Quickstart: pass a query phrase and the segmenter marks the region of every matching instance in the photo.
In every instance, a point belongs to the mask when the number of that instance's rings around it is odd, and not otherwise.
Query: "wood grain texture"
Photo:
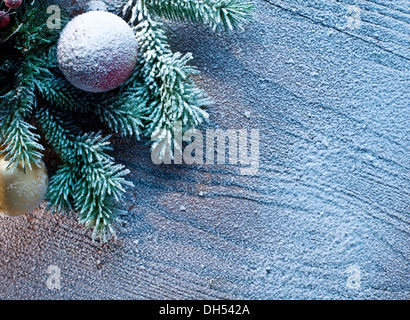
[[[118,240],[107,245],[94,244],[73,217],[52,215],[40,210],[20,219],[0,218],[0,298],[5,299],[410,299],[409,233],[410,211],[410,104],[410,46],[410,3],[405,0],[339,1],[258,0],[255,20],[242,32],[230,34],[214,34],[205,27],[186,24],[170,24],[170,36],[174,50],[194,53],[194,63],[203,73],[195,79],[216,102],[210,110],[211,121],[200,129],[258,129],[260,133],[260,167],[257,175],[243,176],[236,165],[153,165],[146,143],[114,138],[115,157],[131,170],[130,178],[136,186],[128,192],[124,208],[127,212]],[[61,268],[61,290],[51,290],[46,286],[50,264]],[[361,27],[353,30],[348,24],[350,4],[360,8]],[[355,289],[348,286],[351,266],[360,272],[360,287]]]

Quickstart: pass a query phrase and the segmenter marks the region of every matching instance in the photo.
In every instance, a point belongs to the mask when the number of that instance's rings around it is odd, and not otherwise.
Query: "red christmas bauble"
[[[20,7],[22,3],[22,0],[4,0],[5,5],[9,8],[12,9],[16,9]]]
[[[129,25],[122,19],[114,14],[102,11],[92,11],[87,13],[79,15],[69,22],[62,32],[58,44],[58,60],[60,69],[63,73],[68,81],[76,87],[85,91],[97,93],[111,90],[121,85],[129,78],[135,67],[137,60],[138,45],[133,31]]]
[[[0,11],[0,28],[4,28],[8,26],[9,26],[10,22],[10,16],[4,11]]]

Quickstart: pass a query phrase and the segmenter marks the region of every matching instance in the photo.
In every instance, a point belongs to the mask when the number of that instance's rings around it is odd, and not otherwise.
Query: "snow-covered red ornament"
[[[129,25],[122,19],[116,15],[105,11],[90,11],[76,17],[68,23],[62,32],[58,44],[58,61],[60,69],[71,84],[85,91],[97,93],[111,90],[121,85],[129,78],[135,67],[137,60],[138,45],[133,31]]]

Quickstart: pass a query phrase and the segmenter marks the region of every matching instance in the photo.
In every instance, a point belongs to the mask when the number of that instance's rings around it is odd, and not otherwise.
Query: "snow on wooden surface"
[[[73,217],[63,217],[38,210],[20,219],[0,218],[0,299],[336,299],[410,299],[409,263],[410,163],[410,72],[410,2],[405,0],[340,1],[316,0],[255,0],[257,7],[255,19],[242,33],[215,34],[206,28],[188,24],[171,25],[170,35],[173,49],[193,53],[194,63],[203,73],[195,79],[215,100],[209,123],[199,129],[259,130],[260,152],[259,170],[256,175],[244,176],[237,165],[153,165],[149,148],[144,142],[117,139],[113,141],[116,158],[130,169],[135,188],[129,190],[124,208],[128,213],[123,217],[125,223],[117,241],[104,245],[93,243]],[[60,290],[51,281],[58,270],[61,276]]]

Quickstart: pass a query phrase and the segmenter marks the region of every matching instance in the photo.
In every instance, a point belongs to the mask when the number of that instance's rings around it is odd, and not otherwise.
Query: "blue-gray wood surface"
[[[141,142],[115,139],[115,157],[131,170],[130,178],[136,186],[127,193],[125,224],[116,241],[105,245],[94,243],[73,216],[51,215],[41,210],[17,219],[0,217],[0,298],[5,299],[410,299],[409,237],[410,205],[410,94],[410,0],[255,0],[257,6],[254,21],[241,32],[217,35],[205,27],[188,24],[172,24],[170,33],[173,49],[194,54],[193,63],[203,72],[195,80],[216,101],[210,111],[210,122],[199,129],[258,129],[260,133],[260,167],[257,175],[242,176],[238,165],[153,165],[148,145]],[[61,270],[61,289],[50,286],[50,265]]]

